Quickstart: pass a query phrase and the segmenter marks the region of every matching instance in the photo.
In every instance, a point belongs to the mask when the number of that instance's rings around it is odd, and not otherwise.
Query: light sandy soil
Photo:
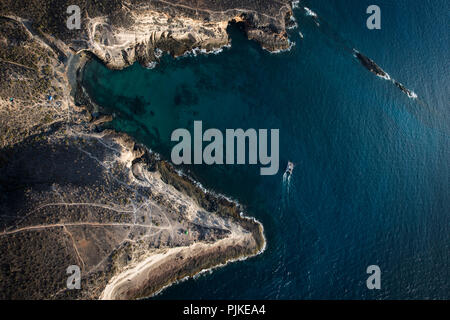
[[[223,248],[232,247],[238,245],[247,245],[247,243],[252,241],[250,234],[237,234],[233,233],[228,238],[220,240],[212,244],[196,243],[190,246],[173,248],[157,252],[132,265],[121,273],[113,277],[109,282],[102,293],[99,299],[106,300],[126,299],[132,293],[140,289],[143,283],[150,282],[155,278],[163,274],[165,266],[171,265],[173,263],[178,263],[181,256],[183,260],[189,257],[193,257],[205,255],[218,248]]]

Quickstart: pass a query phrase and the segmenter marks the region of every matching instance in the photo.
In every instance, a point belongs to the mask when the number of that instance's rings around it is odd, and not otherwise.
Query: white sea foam
[[[265,50],[272,54],[276,54],[290,51],[296,44],[295,42],[288,39],[289,47],[285,49],[283,49],[272,51],[265,49],[263,50]]]
[[[311,16],[315,18],[317,18],[318,17],[316,13],[310,9],[306,7],[304,7],[304,9],[306,13],[306,15]]]
[[[159,59],[160,58],[161,58],[164,53],[161,49],[157,48],[154,50],[154,53],[155,57]]]
[[[293,1],[292,2],[292,9],[298,9],[299,7],[300,2],[299,0],[295,0]]]
[[[288,27],[285,29],[291,30],[296,29],[298,26],[298,24],[295,17],[293,15],[290,17],[290,21],[294,23],[289,27]]]
[[[159,64],[155,61],[151,61],[153,62],[148,63],[146,67],[148,69],[153,69]]]
[[[390,76],[386,71],[384,75],[379,75],[377,74],[378,77],[389,81],[390,79],[391,81],[391,77]]]
[[[418,97],[418,95],[413,91],[408,91],[407,95],[408,95],[409,98],[413,99],[417,99]]]
[[[195,57],[201,54],[205,55],[214,54],[216,55],[221,53],[222,51],[223,53],[224,48],[230,48],[231,46],[232,45],[228,44],[226,45],[225,45],[220,48],[209,50],[204,49],[202,48],[196,47],[188,51],[187,51],[182,55],[179,57]]]
[[[298,24],[296,23],[291,26],[286,28],[288,30],[294,30],[298,28]]]

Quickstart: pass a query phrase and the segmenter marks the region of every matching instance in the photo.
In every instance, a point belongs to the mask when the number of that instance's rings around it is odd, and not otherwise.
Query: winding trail
[[[69,226],[85,226],[85,225],[89,226],[98,227],[110,226],[114,226],[125,227],[123,226],[132,227],[137,227],[135,226],[152,229],[169,230],[171,227],[162,227],[147,225],[128,223],[107,223],[85,222],[78,222],[76,223],[63,223],[47,224],[31,226],[24,227],[8,231],[0,232],[0,236],[3,236],[17,233],[27,231],[39,230],[49,228],[63,227],[62,228]]]

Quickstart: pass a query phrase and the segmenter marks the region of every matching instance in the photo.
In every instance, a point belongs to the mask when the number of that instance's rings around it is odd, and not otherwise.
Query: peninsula
[[[231,43],[226,30],[229,23],[238,23],[247,36],[269,51],[283,50],[290,46],[286,31],[292,13],[291,3],[285,0],[273,1],[228,0],[224,1],[162,0],[78,0],[68,2],[64,0],[3,0],[0,5],[0,72],[3,80],[0,84],[0,248],[0,299],[131,299],[151,296],[170,284],[206,269],[260,253],[265,247],[262,224],[241,214],[246,209],[223,196],[210,192],[125,134],[106,129],[102,126],[110,117],[98,115],[98,106],[92,103],[80,83],[84,65],[90,59],[99,59],[110,68],[121,69],[138,62],[145,66],[159,60],[160,52],[168,52],[174,57],[196,48],[207,51],[218,49]],[[67,29],[67,5],[78,5],[81,13],[81,29]],[[72,290],[67,287],[67,268],[74,265],[81,269],[81,290]]]

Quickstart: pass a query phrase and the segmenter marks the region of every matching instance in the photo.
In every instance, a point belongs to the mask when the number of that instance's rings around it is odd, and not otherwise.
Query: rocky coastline
[[[0,7],[1,39],[6,44],[2,50],[1,71],[10,77],[11,85],[0,89],[0,116],[5,132],[0,151],[0,216],[2,227],[0,234],[1,270],[1,299],[133,299],[151,296],[170,284],[208,269],[260,253],[266,248],[262,224],[241,214],[245,209],[224,197],[205,190],[156,154],[137,144],[127,135],[103,129],[102,124],[111,118],[95,115],[99,108],[92,103],[79,82],[85,62],[94,56],[111,68],[123,68],[137,61],[144,65],[158,59],[157,49],[177,56],[195,48],[214,50],[230,43],[225,28],[231,22],[242,23],[248,37],[257,41],[268,50],[277,51],[289,45],[284,24],[291,13],[290,3],[278,3],[254,8],[252,2],[227,2],[221,8],[205,7],[192,9],[189,1],[156,1],[148,5],[140,1],[122,2],[108,15],[89,16],[89,7],[83,20],[83,37],[75,38],[72,32],[53,30],[52,36],[47,31],[55,27],[50,23],[46,26],[36,27],[37,16],[31,17],[7,1]],[[82,273],[81,290],[69,290],[66,286],[66,268],[70,265],[79,265]],[[45,90],[38,88],[30,93],[19,90],[42,78],[49,82]],[[30,55],[37,48],[43,52],[31,66],[21,63],[20,55]],[[17,58],[11,54],[19,36],[23,50]],[[45,122],[31,112],[39,104],[39,115],[45,112]],[[30,82],[20,82],[25,75],[30,78]]]

